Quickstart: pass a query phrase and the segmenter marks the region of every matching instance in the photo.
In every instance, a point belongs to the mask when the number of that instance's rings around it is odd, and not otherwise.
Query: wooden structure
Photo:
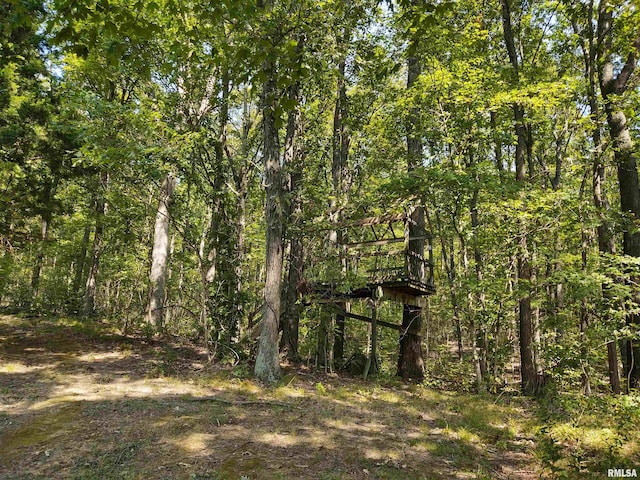
[[[312,301],[320,303],[335,310],[338,317],[355,319],[371,324],[371,344],[368,365],[376,358],[376,342],[377,326],[391,328],[405,334],[401,325],[377,320],[377,310],[380,301],[391,300],[418,307],[424,306],[424,297],[435,293],[433,278],[433,258],[430,234],[420,225],[424,215],[423,207],[414,207],[407,212],[366,218],[338,225],[339,234],[335,237],[345,240],[336,247],[343,267],[340,281],[319,280],[312,284]],[[372,310],[371,317],[355,314],[349,311],[348,302],[368,299]],[[365,377],[370,369],[365,367]]]

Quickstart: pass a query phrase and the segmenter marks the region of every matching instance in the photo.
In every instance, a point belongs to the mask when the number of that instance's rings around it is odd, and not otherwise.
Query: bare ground
[[[274,479],[538,479],[534,454],[533,421],[527,399],[507,399],[434,391],[418,386],[364,382],[360,379],[316,374],[304,369],[288,369],[280,386],[266,388],[247,378],[237,369],[210,366],[196,346],[167,342],[148,342],[141,338],[125,338],[109,332],[98,324],[89,326],[70,321],[0,316],[0,479]]]

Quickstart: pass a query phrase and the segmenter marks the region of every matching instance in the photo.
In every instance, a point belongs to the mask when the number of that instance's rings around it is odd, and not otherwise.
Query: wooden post
[[[370,350],[363,376],[366,381],[369,372],[376,373],[378,372],[377,357],[377,311],[379,304],[379,298],[382,296],[381,287],[377,287],[372,293],[372,312],[370,329],[371,333]]]

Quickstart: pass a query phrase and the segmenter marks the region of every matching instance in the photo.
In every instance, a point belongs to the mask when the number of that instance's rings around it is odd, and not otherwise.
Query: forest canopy
[[[8,0],[0,8],[0,304],[5,310],[99,318],[124,332],[189,338],[205,346],[212,362],[251,366],[260,381],[277,382],[282,362],[311,364],[328,372],[366,362],[366,371],[471,390],[498,392],[517,381],[524,395],[537,395],[550,385],[575,390],[621,393],[640,386],[640,191],[638,180],[640,85],[640,10],[629,0],[475,1],[273,0],[204,2],[197,0]],[[423,287],[397,294],[400,279]]]

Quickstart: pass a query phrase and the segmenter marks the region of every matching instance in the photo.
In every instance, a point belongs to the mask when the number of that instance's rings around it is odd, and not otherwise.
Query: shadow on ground
[[[0,318],[0,479],[64,479],[364,479],[537,478],[533,465],[533,444],[524,405],[496,403],[490,398],[439,393],[416,387],[385,387],[355,379],[321,377],[304,370],[290,371],[281,386],[266,389],[247,379],[233,378],[228,371],[211,369],[200,352],[186,346],[171,346],[79,330],[52,321],[32,322],[10,317]]]

